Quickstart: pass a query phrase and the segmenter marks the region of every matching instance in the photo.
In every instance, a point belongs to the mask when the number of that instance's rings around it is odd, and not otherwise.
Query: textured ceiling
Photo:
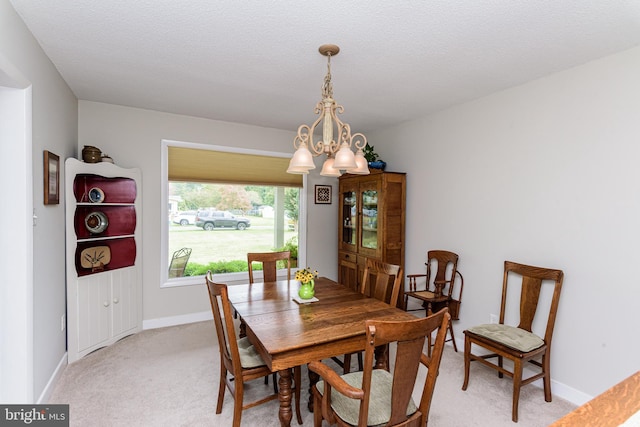
[[[640,44],[640,0],[447,0],[437,1],[375,0],[360,1],[326,0],[312,3],[293,0],[11,0],[12,4],[79,99],[115,104],[296,131],[300,123],[312,124],[327,61],[317,50],[322,43],[338,44],[342,52],[332,60],[334,98],[346,108],[342,117],[356,131],[370,131],[409,120],[599,58]]]

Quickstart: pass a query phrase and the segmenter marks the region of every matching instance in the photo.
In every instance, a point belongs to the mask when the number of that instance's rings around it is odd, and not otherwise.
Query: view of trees
[[[239,210],[246,213],[260,206],[274,206],[275,192],[275,187],[249,185],[245,186],[228,184],[216,184],[185,182],[169,182],[169,194],[182,197],[178,210],[196,210],[201,208],[214,207],[219,210]],[[285,196],[284,207],[291,218],[298,222],[299,192],[297,188],[285,188]]]
[[[293,261],[297,262],[298,248],[299,188],[286,188],[282,191],[272,186],[265,186],[184,182],[169,182],[169,197],[178,201],[177,210],[182,211],[195,211],[203,209],[212,208],[222,211],[229,211],[239,216],[251,216],[251,226],[241,231],[233,229],[217,229],[206,231],[196,225],[197,221],[185,225],[172,219],[168,223],[168,257],[181,248],[188,248],[192,250],[184,276],[202,275],[209,270],[217,274],[242,272],[247,271],[246,253],[251,252],[262,252],[278,250],[290,250]],[[282,203],[285,212],[280,211],[267,215],[260,209],[267,206],[275,208],[276,193],[285,195]],[[275,227],[274,214],[284,215],[284,227]]]

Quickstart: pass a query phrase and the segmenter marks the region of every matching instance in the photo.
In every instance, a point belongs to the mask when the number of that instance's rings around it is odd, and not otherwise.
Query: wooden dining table
[[[282,426],[290,426],[292,415],[291,403],[292,397],[291,389],[292,385],[291,368],[314,361],[365,350],[365,323],[366,319],[391,320],[407,320],[416,319],[413,315],[376,299],[368,297],[326,278],[317,278],[315,282],[315,296],[319,301],[301,304],[293,300],[300,284],[293,280],[230,286],[228,290],[230,301],[240,317],[248,337],[271,370],[279,372],[279,419]],[[388,354],[384,347],[376,352],[376,367],[388,367]],[[318,375],[309,371],[310,387],[318,380]],[[312,410],[312,399],[310,395],[309,405]]]

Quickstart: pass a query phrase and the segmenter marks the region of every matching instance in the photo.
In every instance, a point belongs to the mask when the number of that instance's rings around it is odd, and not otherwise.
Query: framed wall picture
[[[60,186],[59,182],[60,176],[60,167],[59,156],[45,150],[44,153],[44,205],[59,204],[59,194]]]
[[[315,185],[315,204],[332,204],[332,186],[328,185]]]

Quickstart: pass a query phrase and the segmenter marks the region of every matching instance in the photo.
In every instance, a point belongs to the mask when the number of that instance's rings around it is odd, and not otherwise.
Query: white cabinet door
[[[131,330],[136,328],[138,323],[138,308],[140,305],[137,295],[137,270],[135,266],[130,268],[124,268],[112,271],[112,293],[111,297],[112,307],[112,335],[116,337]]]
[[[111,275],[107,273],[103,273],[82,277],[77,280],[77,290],[76,309],[78,314],[77,337],[78,348],[73,350],[80,352],[86,349],[97,345],[108,340],[111,336],[110,330],[111,306]]]

